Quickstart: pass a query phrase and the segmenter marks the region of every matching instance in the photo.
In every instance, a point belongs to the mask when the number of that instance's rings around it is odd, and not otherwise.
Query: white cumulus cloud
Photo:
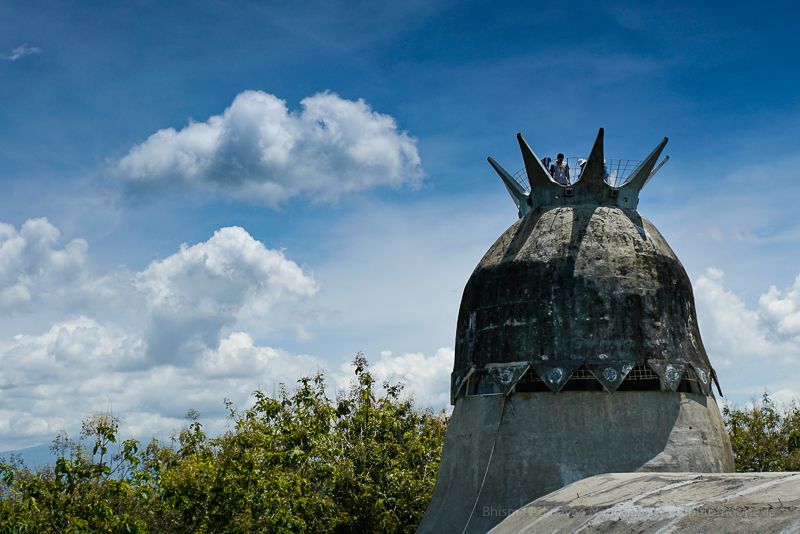
[[[109,400],[109,387],[114,382],[105,379],[95,383],[96,378],[113,374],[141,356],[142,342],[119,328],[84,317],[53,324],[46,332],[36,335],[18,335],[0,343],[0,450],[16,445],[28,445],[52,438],[62,429],[75,427],[80,418],[79,414],[89,414],[107,407]]]
[[[790,408],[793,405],[800,405],[800,391],[795,389],[785,388],[769,393],[770,398],[774,401],[779,408],[784,409]]]
[[[795,327],[797,310],[798,280],[791,288],[782,291],[773,286],[763,293],[755,304],[749,306],[742,297],[725,287],[725,275],[720,269],[710,268],[695,281],[694,286],[701,332],[712,363],[718,371],[723,389],[738,402],[756,399],[766,391],[775,398],[785,403],[798,396],[796,385],[800,379],[797,366],[800,361],[800,337]]]
[[[385,381],[393,384],[400,383],[404,384],[404,391],[414,397],[418,406],[430,406],[436,409],[449,408],[450,399],[449,395],[450,379],[454,358],[453,348],[445,347],[439,349],[433,354],[428,356],[420,352],[413,352],[396,355],[387,350],[381,351],[379,358],[370,362],[370,371],[379,383]],[[352,364],[346,364],[341,367],[338,379],[340,386],[345,386],[352,375]]]
[[[758,307],[750,310],[741,297],[724,287],[724,274],[721,270],[711,267],[694,284],[700,322],[705,342],[711,354],[727,364],[763,359],[771,359],[776,362],[800,362],[800,331],[796,323],[800,314],[797,307],[800,283],[796,279],[793,288],[783,292],[772,286],[760,297]]]
[[[203,357],[198,363],[203,375],[211,377],[247,378],[252,377],[269,377],[271,387],[280,383],[291,384],[300,377],[314,374],[320,369],[318,360],[304,355],[295,355],[283,350],[255,344],[253,339],[247,332],[233,332],[221,341],[217,350],[207,349]]]
[[[52,297],[76,296],[84,290],[89,282],[86,266],[88,245],[84,239],[74,239],[63,245],[59,243],[61,239],[60,231],[45,218],[27,220],[18,231],[14,226],[0,222],[0,315],[28,309],[39,301]]]
[[[415,139],[399,129],[393,117],[375,112],[364,100],[351,101],[329,92],[316,94],[301,100],[302,111],[290,111],[283,100],[262,91],[243,91],[222,114],[213,116],[204,122],[191,122],[181,130],[168,128],[157,131],[113,165],[113,173],[126,184],[129,192],[135,194],[166,187],[187,187],[224,194],[273,206],[298,195],[306,196],[313,201],[334,201],[346,194],[381,186],[417,186],[423,174]]]
[[[261,320],[267,325],[276,302],[287,303],[312,296],[317,290],[316,283],[294,262],[286,258],[281,251],[270,250],[239,226],[219,229],[208,241],[191,246],[183,245],[177,253],[152,263],[142,272],[137,274],[135,284],[145,295],[149,323],[147,335],[148,353],[157,360],[174,361],[181,358],[198,357],[209,347],[216,349],[224,330],[242,320],[252,324]]]
[[[797,276],[791,288],[782,291],[771,285],[767,292],[759,298],[759,308],[765,319],[771,323],[776,331],[781,335],[789,337],[800,343],[800,275]]]

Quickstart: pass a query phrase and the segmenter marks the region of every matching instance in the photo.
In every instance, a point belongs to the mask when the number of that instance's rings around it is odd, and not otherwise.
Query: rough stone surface
[[[554,532],[655,533],[679,532],[684,533],[800,533],[800,473],[747,473],[725,474],[671,473],[652,474],[642,473],[600,475],[581,480],[531,502],[502,521],[491,533],[498,534]]]
[[[474,396],[459,398],[448,427],[443,457],[433,497],[418,532],[427,533],[468,532],[486,532],[515,510],[534,500],[576,480],[606,472],[671,471],[724,472],[734,470],[729,439],[720,420],[718,407],[712,396],[654,391],[620,391],[613,393],[598,391],[567,391],[556,394],[549,392],[518,393],[508,396]]]
[[[682,265],[656,228],[634,210],[589,205],[540,208],[514,223],[492,246],[478,265],[465,288],[458,319],[455,352],[453,394],[459,385],[455,378],[464,376],[470,367],[483,368],[490,363],[530,361],[533,365],[560,366],[570,373],[582,365],[614,364],[618,369],[629,364],[647,365],[662,377],[668,364],[674,365],[681,373],[689,366],[711,377],[711,367],[699,333],[691,284]]]

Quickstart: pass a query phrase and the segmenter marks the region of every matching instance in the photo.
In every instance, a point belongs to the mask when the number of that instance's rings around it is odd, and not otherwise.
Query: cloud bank
[[[262,387],[270,391],[280,382],[291,382],[320,368],[316,359],[260,344],[257,339],[289,326],[280,317],[318,292],[315,280],[281,251],[269,249],[239,226],[219,229],[206,242],[182,246],[173,254],[153,262],[140,272],[97,277],[89,270],[86,241],[78,239],[59,246],[60,231],[45,219],[31,219],[18,230],[7,224],[0,225],[0,292],[3,312],[34,315],[46,309],[61,308],[63,317],[43,331],[0,339],[0,450],[49,441],[62,429],[76,429],[85,415],[112,408],[126,418],[126,431],[167,434],[180,427],[183,414],[192,407],[212,416],[212,425],[221,430],[224,397],[244,404],[254,389]],[[121,323],[87,316],[97,300],[109,300],[111,308],[126,307]]]
[[[726,288],[724,284],[724,272],[714,267],[708,269],[694,283],[700,325],[703,339],[711,360],[719,372],[723,386],[737,395],[756,397],[765,391],[775,395],[777,400],[785,403],[792,399],[800,400],[800,391],[797,387],[797,367],[800,362],[800,274],[790,287],[782,291],[773,285],[759,297],[756,307],[748,307],[743,298]]]
[[[139,272],[120,271],[98,275],[92,271],[88,244],[80,238],[64,243],[59,230],[45,219],[31,219],[18,228],[0,223],[0,295],[26,294],[29,298],[9,300],[3,310],[19,318],[39,318],[44,310],[61,310],[42,328],[34,325],[28,332],[0,337],[0,451],[46,443],[62,431],[76,433],[84,416],[109,410],[123,418],[122,433],[147,438],[153,435],[168,436],[182,427],[187,410],[197,409],[211,434],[225,431],[224,398],[245,406],[256,388],[274,394],[281,383],[292,386],[298,378],[324,371],[331,385],[344,389],[353,375],[351,367],[337,359],[331,364],[310,355],[293,353],[270,343],[276,337],[319,328],[316,316],[305,312],[319,305],[319,285],[313,276],[279,250],[271,249],[240,227],[221,228],[203,242],[182,245],[172,253],[156,259]],[[448,406],[449,375],[453,357],[452,348],[443,348],[430,355],[417,352],[393,353],[385,350],[371,359],[371,369],[378,381],[405,382],[405,392],[413,396],[420,406],[430,405],[437,409]]]
[[[301,100],[301,111],[289,111],[284,101],[271,94],[259,91],[243,91],[222,114],[213,116],[204,122],[191,122],[181,130],[170,128],[159,130],[142,143],[131,148],[127,155],[112,164],[112,174],[124,183],[128,194],[135,196],[170,187],[195,189],[274,206],[294,197],[303,196],[314,202],[334,202],[344,195],[382,186],[418,186],[423,174],[415,139],[399,130],[393,117],[375,112],[364,100],[350,101],[328,92],[316,94]]]
[[[228,398],[240,405],[247,402],[253,390],[260,388],[272,393],[280,381],[290,384],[299,377],[313,373],[319,367],[317,359],[255,344],[250,335],[235,332],[224,338],[217,348],[208,347],[194,360],[186,360],[177,364],[157,363],[131,368],[130,362],[143,359],[147,342],[134,331],[85,317],[58,322],[41,334],[16,336],[0,344],[0,451],[51,441],[60,431],[75,432],[80,426],[81,419],[91,414],[109,410],[123,418],[123,433],[147,438],[154,435],[167,436],[181,428],[184,414],[190,409],[198,409],[211,432],[220,432],[225,428],[223,399]]]
[[[792,287],[782,291],[773,286],[760,296],[757,307],[751,310],[741,297],[724,287],[724,272],[712,267],[697,279],[694,285],[701,324],[709,351],[728,365],[749,361],[771,359],[776,362],[800,363],[800,275],[796,278]]]
[[[32,219],[17,227],[0,223],[0,294],[5,296],[2,309],[9,321],[38,316],[49,310],[47,326],[10,330],[0,340],[0,450],[47,442],[61,430],[75,431],[84,416],[109,408],[124,418],[123,432],[141,436],[166,435],[181,427],[186,410],[199,409],[211,433],[225,428],[223,398],[244,406],[255,388],[274,393],[279,383],[293,384],[297,378],[322,370],[337,387],[346,387],[352,369],[340,359],[348,356],[325,353],[324,344],[315,345],[325,360],[283,349],[273,340],[302,331],[351,328],[375,330],[368,355],[377,380],[403,381],[420,406],[447,407],[452,348],[443,348],[428,354],[413,351],[379,352],[373,346],[386,338],[385,324],[410,331],[407,346],[418,346],[425,338],[413,336],[423,323],[441,321],[432,316],[419,323],[405,323],[393,312],[400,298],[381,289],[388,271],[391,279],[420,278],[410,263],[396,262],[397,254],[420,255],[428,260],[418,266],[428,277],[433,272],[441,288],[425,287],[421,294],[456,305],[461,277],[452,280],[455,267],[434,268],[466,245],[453,240],[450,229],[438,236],[420,235],[415,224],[408,228],[390,224],[392,250],[380,249],[382,232],[362,234],[344,256],[366,251],[363,272],[337,275],[337,266],[317,266],[325,285],[279,250],[273,250],[239,227],[220,228],[204,241],[183,245],[136,272],[94,273],[85,239],[63,240],[60,230],[45,219]],[[724,272],[710,267],[694,284],[702,335],[726,392],[739,400],[758,396],[765,388],[785,402],[800,397],[796,386],[797,364],[800,359],[800,276],[786,288],[765,285],[761,295],[750,304],[726,287]],[[310,310],[336,302],[348,313],[343,322],[324,326]],[[321,287],[345,285],[327,298]],[[446,242],[454,249],[419,244]],[[383,298],[371,303],[369,293],[382,293]],[[385,262],[369,263],[373,256],[385,258]],[[369,272],[385,273],[370,281]],[[357,230],[345,225],[348,235]],[[357,278],[357,286],[344,284]],[[355,217],[353,226],[366,219]],[[346,301],[347,292],[357,295]]]

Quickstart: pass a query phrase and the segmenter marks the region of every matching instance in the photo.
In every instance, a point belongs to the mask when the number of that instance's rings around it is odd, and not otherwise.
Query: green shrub
[[[752,407],[746,408],[723,406],[723,419],[731,440],[737,471],[750,472],[775,471],[800,471],[800,408],[794,403],[781,411],[770,398],[766,392],[759,401],[753,403]]]
[[[401,386],[384,383],[379,395],[363,354],[354,359],[355,376],[349,391],[330,398],[322,375],[302,379],[291,393],[283,387],[275,398],[256,390],[252,407],[240,413],[227,402],[232,429],[221,437],[208,438],[195,412],[188,414],[188,425],[169,447],[154,440],[143,449],[135,439],[118,444],[118,420],[109,415],[92,416],[85,421],[81,441],[74,442],[62,435],[54,441],[55,465],[32,473],[16,459],[0,462],[0,532],[414,532],[432,494],[448,418],[414,406],[411,399],[403,398]]]

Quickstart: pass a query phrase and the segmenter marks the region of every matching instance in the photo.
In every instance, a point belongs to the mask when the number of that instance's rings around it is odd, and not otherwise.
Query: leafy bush
[[[118,443],[118,420],[107,413],[86,418],[78,441],[59,435],[52,444],[56,464],[34,472],[25,467],[19,459],[0,460],[0,532],[413,532],[421,519],[433,490],[447,423],[446,416],[415,408],[411,400],[402,397],[402,386],[384,383],[379,394],[365,358],[360,353],[354,360],[355,375],[349,391],[330,398],[322,374],[301,379],[293,392],[282,387],[274,398],[256,390],[252,407],[240,412],[227,402],[232,429],[220,437],[208,438],[196,412],[187,413],[188,424],[168,446],[154,440],[144,446],[134,439]],[[800,408],[795,404],[781,411],[766,394],[751,407],[723,406],[723,418],[732,443],[737,471],[800,471]]]
[[[743,408],[724,406],[722,412],[726,428],[730,436],[737,471],[750,472],[775,471],[800,471],[800,408],[794,403],[784,410],[780,410],[766,393],[749,408]]]
[[[253,407],[241,412],[227,404],[233,428],[221,437],[208,438],[195,412],[188,414],[189,424],[169,447],[154,440],[144,448],[134,439],[118,444],[118,421],[108,414],[87,418],[80,442],[61,436],[55,440],[56,465],[33,472],[16,460],[0,461],[0,532],[413,532],[421,519],[433,490],[447,423],[446,416],[416,409],[411,400],[401,397],[402,387],[385,383],[379,396],[365,358],[360,353],[354,360],[355,376],[349,391],[333,399],[328,396],[323,375],[301,379],[292,393],[282,388],[275,399],[257,390]]]

